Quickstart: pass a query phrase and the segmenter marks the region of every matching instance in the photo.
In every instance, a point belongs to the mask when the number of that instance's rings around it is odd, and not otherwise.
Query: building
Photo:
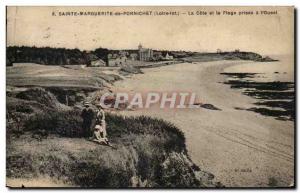
[[[115,59],[119,57],[119,55],[115,53],[112,55],[112,59]]]
[[[132,61],[134,61],[138,59],[138,54],[136,53],[131,53],[129,57]]]
[[[173,60],[173,56],[172,56],[167,53],[165,57],[166,60]]]
[[[106,66],[106,64],[103,60],[99,59],[97,60],[91,61],[91,65],[89,66],[94,67]]]
[[[159,60],[163,60],[164,57],[163,56],[162,52],[154,51],[153,54],[153,59],[157,61]]]
[[[151,49],[145,48],[144,49],[140,43],[138,47],[138,52],[139,60],[142,61],[148,61],[152,60],[153,56],[153,50]]]
[[[119,50],[119,56],[124,57],[125,56],[126,57],[130,54],[126,51],[121,50],[120,52]]]
[[[117,57],[116,59],[110,59],[109,62],[109,66],[112,67],[122,66],[127,65],[127,57],[125,56],[119,56],[121,57]]]

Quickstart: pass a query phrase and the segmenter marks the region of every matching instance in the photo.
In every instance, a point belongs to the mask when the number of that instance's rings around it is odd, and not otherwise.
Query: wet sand
[[[188,152],[192,159],[201,169],[213,173],[218,181],[229,187],[246,187],[269,186],[270,184],[278,186],[286,186],[293,185],[294,177],[294,123],[291,121],[284,121],[276,120],[272,117],[268,117],[260,115],[254,112],[238,110],[234,107],[245,108],[252,108],[256,100],[248,96],[242,95],[240,90],[230,89],[229,85],[222,84],[226,77],[220,75],[227,67],[250,62],[240,61],[213,61],[215,62],[191,63],[184,63],[156,68],[144,69],[145,74],[135,75],[122,81],[116,82],[113,91],[129,91],[133,93],[139,91],[187,91],[196,92],[199,102],[212,104],[216,107],[222,110],[218,111],[202,108],[192,109],[159,109],[155,107],[148,109],[141,109],[133,111],[123,111],[118,113],[126,115],[145,115],[154,117],[158,117],[173,123],[183,131],[186,137],[186,143]]]

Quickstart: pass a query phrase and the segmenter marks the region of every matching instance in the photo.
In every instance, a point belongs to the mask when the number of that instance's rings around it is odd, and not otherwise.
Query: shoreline
[[[26,81],[24,86],[28,88],[28,83],[33,82],[39,85],[50,78],[57,80],[45,86],[54,86],[58,83],[64,90],[69,84],[79,89],[87,84],[91,85],[91,81],[81,83],[81,79],[72,77],[69,72],[80,72],[80,78],[87,76],[98,85],[103,79],[108,80],[101,88],[114,92],[119,89],[122,91],[126,90],[130,92],[145,91],[156,91],[160,92],[171,91],[195,91],[203,103],[210,104],[221,110],[215,111],[208,108],[164,110],[155,108],[145,110],[125,111],[113,111],[113,113],[131,116],[145,115],[151,117],[159,118],[175,124],[185,135],[188,155],[194,163],[204,170],[215,175],[215,180],[228,187],[268,187],[271,181],[275,179],[277,186],[289,186],[294,180],[293,168],[294,152],[293,134],[293,122],[282,122],[270,117],[266,117],[253,112],[238,110],[237,108],[250,108],[256,100],[248,96],[243,95],[241,91],[230,88],[230,85],[223,85],[226,77],[220,74],[230,67],[245,64],[258,64],[252,61],[241,60],[237,61],[228,60],[220,61],[181,63],[169,65],[154,66],[143,68],[143,73],[129,73],[125,75],[119,74],[119,71],[111,71],[103,68],[96,71],[91,68],[82,69],[77,67],[73,67],[69,69],[36,65],[37,68],[29,82]],[[57,97],[63,96],[70,91],[57,89]],[[61,79],[58,79],[57,75],[51,73],[60,68]],[[90,92],[85,99],[93,98],[97,93]],[[29,67],[24,65],[24,72],[28,72]],[[13,70],[9,77],[14,78]],[[84,91],[78,94],[84,95]],[[121,79],[115,76],[120,75]],[[61,80],[71,80],[66,82]]]
[[[144,73],[132,76],[131,78],[115,82],[113,88],[113,92],[120,88],[132,91],[136,91],[145,89],[154,90],[179,89],[189,87],[196,90],[203,101],[214,105],[222,110],[218,112],[200,108],[195,110],[162,111],[155,109],[117,112],[124,115],[144,115],[161,118],[173,123],[183,131],[186,137],[186,142],[189,155],[197,165],[214,174],[217,180],[227,186],[233,187],[242,186],[240,187],[268,186],[269,181],[274,178],[278,181],[279,185],[291,185],[293,178],[293,155],[294,149],[293,144],[293,122],[283,122],[275,120],[271,118],[258,115],[256,113],[237,110],[234,107],[248,108],[255,100],[247,96],[242,95],[240,91],[233,90],[228,86],[221,84],[226,78],[219,74],[226,68],[233,65],[239,65],[242,63],[249,63],[249,61],[212,61],[214,62],[192,63],[182,63],[169,66],[165,66],[157,68],[143,69]],[[192,74],[188,77],[183,76],[188,72]]]

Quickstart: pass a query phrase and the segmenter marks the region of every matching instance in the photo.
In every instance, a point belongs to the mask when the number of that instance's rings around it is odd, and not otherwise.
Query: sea
[[[253,107],[247,109],[237,108],[239,110],[246,110],[255,112],[265,116],[270,116],[282,121],[295,121],[295,70],[294,57],[286,55],[278,56],[271,56],[271,58],[279,60],[272,62],[256,62],[246,63],[229,67],[225,69],[222,75],[226,76],[226,80],[223,84],[229,84],[232,89],[237,89],[241,90],[242,94],[255,98],[257,102],[253,103]]]

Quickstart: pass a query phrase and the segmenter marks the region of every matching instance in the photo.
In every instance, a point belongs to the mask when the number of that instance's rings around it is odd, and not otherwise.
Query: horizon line
[[[135,48],[127,48],[117,49],[105,47],[101,47],[101,46],[90,50],[86,49],[82,49],[77,47],[69,48],[71,47],[62,47],[48,46],[44,46],[26,45],[6,45],[6,48],[11,47],[27,47],[44,48],[62,49],[67,49],[72,50],[77,49],[83,52],[83,51],[90,52],[100,48],[105,49],[111,50],[114,51],[131,50],[138,50],[138,48],[134,49]],[[152,48],[146,47],[144,48],[151,49],[157,51],[161,51],[184,52],[188,52],[205,53],[217,53],[218,51],[218,49],[217,49],[214,51],[201,51],[183,50],[171,50]],[[253,51],[240,50],[238,47],[237,49],[231,50],[225,50],[219,49],[222,51],[219,53],[230,52],[234,52],[237,50],[239,50],[239,52],[250,52],[260,54],[260,53]]]

